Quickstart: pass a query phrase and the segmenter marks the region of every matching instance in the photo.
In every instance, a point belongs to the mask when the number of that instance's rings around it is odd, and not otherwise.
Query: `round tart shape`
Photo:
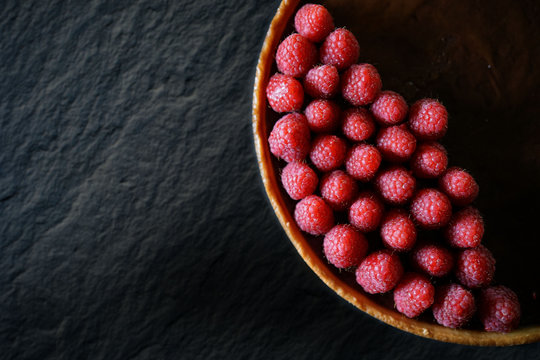
[[[292,243],[300,255],[321,280],[339,295],[359,309],[392,326],[417,335],[437,340],[470,345],[493,346],[515,345],[540,341],[540,325],[525,325],[509,333],[495,333],[476,330],[446,328],[433,322],[407,318],[393,309],[391,305],[384,304],[364,292],[350,279],[340,275],[338,270],[328,264],[315,238],[301,232],[293,218],[294,202],[288,198],[279,181],[279,168],[284,165],[270,154],[267,138],[279,115],[272,112],[266,101],[265,88],[270,76],[275,73],[274,55],[280,41],[294,30],[290,24],[299,5],[299,0],[283,0],[271,24],[261,51],[257,69],[253,97],[253,132],[259,167],[266,192],[277,217]],[[372,22],[359,22],[370,33],[388,37],[368,40],[363,37],[363,54],[370,53],[369,60],[377,60],[377,54],[369,51],[374,50],[382,52],[395,48],[398,53],[410,50],[420,58],[430,51],[442,53],[446,50],[458,52],[461,60],[469,66],[466,72],[477,73],[481,70],[478,61],[468,58],[471,49],[486,49],[478,46],[489,31],[482,32],[480,25],[488,29],[506,10],[495,6],[490,16],[470,11],[470,6],[466,1],[451,4],[455,9],[452,15],[478,17],[477,21],[463,20],[464,25],[459,34],[473,33],[463,45],[449,34],[441,43],[426,44],[426,51],[418,47],[418,43],[404,42],[404,34],[416,35],[420,28],[410,23],[415,7],[413,2],[399,1],[384,9],[382,3],[370,1],[349,2],[340,0],[331,0],[324,3],[334,17],[335,26],[351,26],[350,30],[355,33],[354,24],[346,20],[356,14],[374,17]],[[436,88],[438,81],[445,82],[447,91],[440,96],[449,107],[462,105],[469,108],[477,102],[486,108],[504,100],[512,104],[518,104],[517,94],[525,94],[510,85],[508,94],[501,94],[502,88],[497,82],[511,78],[509,74],[495,73],[479,80],[467,79],[472,82],[477,81],[468,93],[469,97],[456,100],[451,95],[463,92],[464,73],[456,73],[451,66],[455,66],[441,55],[432,59],[441,70],[437,74],[422,69],[427,75],[417,74],[418,63],[388,55],[378,67],[383,77],[389,80],[386,86],[398,92],[407,98],[418,99],[432,94],[420,94],[418,88]],[[434,9],[432,4],[426,8],[435,12],[420,15],[422,20],[431,19],[431,26],[441,26],[442,30],[435,35],[424,31],[424,36],[439,36],[447,24],[448,8]],[[394,79],[388,71],[393,61],[401,62],[396,67],[408,67],[410,72]],[[491,53],[483,56],[482,71],[494,70]],[[410,78],[414,78],[416,82],[410,82],[410,88],[400,88],[395,84],[404,83]],[[474,144],[457,152],[462,155],[475,148]],[[532,77],[522,76],[523,81],[539,81],[540,77]],[[450,129],[448,143],[458,138]],[[462,125],[459,130],[472,129],[470,125]],[[479,88],[485,90],[485,94],[480,94]],[[501,132],[508,132],[507,125]],[[517,30],[527,33],[522,27]],[[508,0],[508,7],[512,7]]]

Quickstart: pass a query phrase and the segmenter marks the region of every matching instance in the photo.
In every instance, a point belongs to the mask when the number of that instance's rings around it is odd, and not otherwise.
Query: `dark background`
[[[435,342],[398,331],[358,311],[328,289],[301,260],[280,227],[265,196],[256,163],[251,130],[251,96],[255,67],[264,36],[279,1],[236,1],[7,1],[0,4],[0,359],[195,359],[218,358],[305,358],[420,359],[424,358],[531,359],[540,355],[540,343],[510,348],[477,348]]]

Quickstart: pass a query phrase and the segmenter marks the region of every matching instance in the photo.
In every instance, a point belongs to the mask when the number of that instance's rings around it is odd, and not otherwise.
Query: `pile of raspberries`
[[[297,224],[302,231],[322,238],[325,258],[337,268],[355,272],[357,282],[367,294],[380,294],[392,291],[396,310],[413,319],[430,308],[434,318],[441,325],[454,328],[465,326],[476,312],[486,331],[508,332],[517,327],[520,317],[520,306],[516,293],[504,286],[492,286],[495,269],[495,260],[490,251],[481,243],[484,232],[484,224],[481,214],[472,204],[479,192],[479,186],[469,172],[457,167],[448,167],[448,154],[440,140],[447,132],[448,114],[445,106],[435,99],[422,99],[409,106],[401,95],[393,91],[383,90],[380,76],[373,64],[359,63],[360,47],[354,35],[345,28],[335,28],[332,17],[325,7],[306,3],[295,15],[294,24],[297,32],[288,36],[280,43],[275,56],[278,72],[269,79],[266,89],[268,104],[274,111],[283,115],[274,125],[268,140],[271,153],[286,163],[281,172],[281,182],[286,192],[296,203],[294,215]],[[432,241],[417,238],[418,230],[439,231],[440,240]],[[372,232],[379,234],[380,243],[369,242],[364,234]],[[336,224],[335,214],[341,212],[348,223]],[[370,252],[369,248],[383,249]]]

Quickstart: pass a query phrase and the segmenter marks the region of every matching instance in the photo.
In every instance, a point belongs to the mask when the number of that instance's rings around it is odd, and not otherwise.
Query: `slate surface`
[[[278,4],[278,0],[221,2],[213,1],[5,1],[0,6],[0,226],[0,359],[198,359],[221,358],[307,358],[418,359],[426,358],[529,359],[539,356],[540,344],[508,348],[479,348],[437,343],[398,331],[354,309],[326,288],[301,261],[274,217],[259,179],[251,137],[250,110],[254,69],[265,32]]]

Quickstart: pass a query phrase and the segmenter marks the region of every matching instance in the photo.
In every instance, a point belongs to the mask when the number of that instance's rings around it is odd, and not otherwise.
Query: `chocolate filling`
[[[369,0],[355,1],[333,0],[324,3],[333,16],[336,26],[348,28],[356,35],[361,47],[360,61],[376,65],[382,78],[384,89],[398,91],[411,103],[423,97],[437,98],[447,107],[449,114],[449,130],[442,142],[448,150],[450,166],[460,166],[470,171],[480,185],[480,194],[475,204],[484,216],[486,231],[483,242],[493,253],[498,263],[494,283],[508,285],[518,294],[522,307],[522,325],[540,324],[540,307],[537,298],[540,294],[540,241],[538,237],[540,227],[538,207],[540,203],[540,91],[540,70],[534,67],[540,59],[540,4],[531,0],[514,1],[500,0],[489,2],[461,0],[455,1],[396,0],[392,1]],[[422,232],[418,238],[433,238],[437,241],[443,241],[439,232]],[[308,237],[308,241],[322,255],[321,238]],[[340,276],[348,283],[355,283],[353,273],[342,272]],[[278,115],[268,110],[269,132]],[[393,308],[391,297],[385,295],[376,297]],[[285,164],[274,159],[276,175]],[[294,211],[294,201],[288,201],[289,210]],[[294,31],[291,24],[284,35]],[[378,235],[372,234],[373,243]],[[343,215],[338,220],[347,221]]]

